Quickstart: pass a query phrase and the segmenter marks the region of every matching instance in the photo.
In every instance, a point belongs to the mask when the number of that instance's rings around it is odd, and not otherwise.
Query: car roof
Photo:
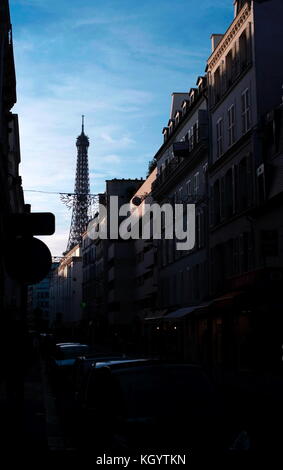
[[[87,361],[92,361],[99,360],[99,362],[103,362],[111,360],[122,360],[122,355],[118,355],[109,353],[110,354],[102,353],[94,353],[90,354],[84,354],[77,357],[77,361],[82,361],[80,362]]]
[[[172,368],[176,367],[185,369],[190,370],[199,371],[207,375],[203,368],[196,364],[176,363],[170,362],[166,362],[162,360],[154,358],[150,359],[151,358],[138,358],[140,359],[124,360],[118,360],[102,361],[96,362],[95,367],[97,369],[101,369],[104,367],[109,369],[114,372],[118,372],[120,370],[132,369],[137,368],[157,367],[166,368]]]
[[[161,362],[157,359],[139,358],[133,359],[129,359],[125,358],[127,359],[120,359],[116,360],[116,359],[111,360],[99,361],[96,362],[96,368],[110,367],[112,369],[122,367],[130,367],[138,365],[153,364],[159,363]]]
[[[85,348],[89,346],[87,344],[75,343],[64,343],[63,344],[59,344],[55,345],[58,346],[63,349],[68,348],[78,348],[76,347],[81,348],[81,347]]]

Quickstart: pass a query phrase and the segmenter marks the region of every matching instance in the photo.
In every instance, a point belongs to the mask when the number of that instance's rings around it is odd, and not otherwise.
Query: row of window
[[[251,127],[251,113],[250,96],[250,92],[247,87],[241,94],[241,129],[242,135],[246,133]],[[236,109],[233,103],[227,110],[227,127],[228,143],[228,147],[231,147],[240,136],[237,136]],[[216,127],[216,157],[219,158],[224,154],[225,148],[224,141],[225,143],[224,128],[224,120],[223,116],[217,120]]]
[[[164,307],[187,304],[192,304],[197,302],[207,294],[207,263],[200,263],[190,267],[189,267],[161,281],[160,298],[161,305]]]
[[[83,266],[85,266],[89,264],[94,262],[95,260],[95,248],[93,247],[85,253],[83,255]]]
[[[47,301],[41,301],[37,302],[37,307],[40,308],[48,308],[49,306],[49,302]]]
[[[248,208],[252,201],[253,197],[253,185],[250,168],[250,162],[248,157],[244,157],[239,163],[234,165],[220,178],[216,180],[211,188],[210,203],[210,221],[211,225],[215,225],[229,217]]]
[[[45,299],[49,297],[49,291],[44,291],[40,292],[37,292],[36,297],[37,295],[37,299]]]
[[[199,128],[199,122],[198,119],[195,123],[189,130],[186,134],[183,140],[188,141],[189,143],[189,151],[192,151],[199,141],[200,137]]]
[[[83,270],[83,282],[87,282],[94,279],[95,277],[96,272],[95,265],[93,265],[88,268]]]
[[[213,100],[213,104],[216,104],[224,93],[229,89],[239,74],[245,70],[251,60],[251,52],[250,41],[251,33],[250,24],[240,36],[238,41],[234,41],[232,47],[226,55],[225,59],[216,70],[213,75],[213,85],[211,97]]]
[[[247,272],[254,268],[254,242],[252,232],[244,232],[238,236],[230,239],[224,243],[218,245],[211,249],[211,274],[212,284],[216,290],[223,285],[223,281],[229,277]]]
[[[186,181],[185,185],[180,187],[174,194],[174,203],[180,203],[187,200],[189,198],[195,196],[200,195],[200,190],[202,185],[203,187],[205,183],[204,180],[205,176],[204,176],[207,170],[207,163],[205,163],[202,168],[202,171],[198,170]]]
[[[189,144],[189,151],[191,152],[199,142],[200,138],[199,125],[199,121],[197,120],[191,127],[183,137],[180,141],[187,141]],[[168,157],[159,169],[159,174],[166,170],[172,162],[174,162],[178,165],[180,163],[180,159],[177,157],[175,157],[173,152],[172,152],[170,157]]]
[[[198,88],[191,88],[189,94],[188,99],[184,100],[182,104],[181,110],[176,111],[174,119],[170,119],[168,127],[163,128],[164,139],[164,143],[173,132],[176,127],[177,127],[183,116],[185,116],[196,101],[199,96],[201,96],[206,85],[206,77],[199,77]]]
[[[160,241],[159,260],[159,266],[163,267],[181,258],[186,256],[193,251],[197,249],[202,249],[206,244],[206,219],[204,211],[200,209],[196,214],[195,239],[195,245],[193,250],[177,250],[176,244],[179,242],[175,239],[163,239]],[[184,230],[186,230],[186,222],[184,219]]]

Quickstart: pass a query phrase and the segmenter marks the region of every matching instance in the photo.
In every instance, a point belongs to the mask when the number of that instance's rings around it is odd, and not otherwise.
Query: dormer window
[[[193,104],[195,100],[196,96],[197,89],[193,88],[192,88],[189,93],[190,100],[190,104]]]
[[[170,120],[169,123],[169,133],[170,135],[173,131],[174,127],[174,120]]]
[[[168,138],[168,127],[164,127],[162,132],[164,137],[164,141],[165,143]]]
[[[177,111],[175,115],[175,126],[177,126],[179,124],[181,115],[180,111]]]
[[[186,114],[187,110],[187,101],[184,101],[182,104],[182,115],[184,116]]]
[[[197,92],[199,95],[203,92],[206,85],[206,76],[199,76],[196,83],[197,87]]]

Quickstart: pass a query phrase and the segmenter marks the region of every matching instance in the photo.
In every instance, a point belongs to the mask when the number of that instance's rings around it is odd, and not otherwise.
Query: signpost
[[[7,237],[4,256],[6,270],[9,276],[13,279],[24,285],[37,283],[47,276],[51,268],[52,262],[52,257],[49,248],[40,240],[32,235],[52,235],[55,231],[55,216],[51,213],[21,213],[19,214],[10,214],[7,218],[6,222],[7,232]]]

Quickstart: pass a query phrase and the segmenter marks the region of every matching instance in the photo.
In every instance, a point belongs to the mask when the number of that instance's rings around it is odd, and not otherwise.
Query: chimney
[[[223,37],[225,35],[221,34],[212,34],[211,37],[212,52],[214,51]]]

